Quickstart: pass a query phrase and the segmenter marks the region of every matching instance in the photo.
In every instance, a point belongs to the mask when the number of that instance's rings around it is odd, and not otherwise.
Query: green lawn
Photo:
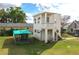
[[[46,44],[45,43],[35,39],[31,39],[34,40],[30,43],[22,44],[23,45],[19,44],[17,45],[13,43],[13,39],[12,39],[9,37],[0,37],[0,54],[4,54],[15,55],[39,55],[40,54],[47,49],[51,48],[55,43],[54,41],[52,45],[52,43]]]
[[[59,54],[79,54],[79,40],[77,40],[77,38],[72,36],[72,37],[70,35],[67,34],[63,35],[63,37],[64,39],[57,42],[50,43],[46,44],[45,43],[35,39],[31,39],[34,40],[30,43],[24,44],[20,45],[22,44],[18,45],[14,44],[13,39],[10,37],[0,37],[0,54],[2,55],[6,54],[7,55],[40,55],[38,54],[45,55]],[[68,40],[67,38],[72,38],[70,39]]]
[[[46,50],[41,54],[47,54],[47,55],[52,54],[63,55],[61,54],[66,55],[69,54],[67,55],[79,54],[79,41],[78,37],[75,37],[71,35],[65,34],[63,34],[63,40],[58,41],[52,48]]]

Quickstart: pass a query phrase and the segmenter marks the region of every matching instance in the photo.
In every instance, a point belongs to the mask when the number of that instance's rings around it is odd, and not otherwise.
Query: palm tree
[[[10,20],[10,22],[17,23],[21,23],[25,22],[26,15],[25,14],[20,7],[11,7],[9,8],[5,9],[7,10],[1,9],[0,12],[0,17],[2,20],[2,22],[7,22],[9,18]]]
[[[1,9],[0,12],[1,22],[6,22],[8,20],[6,18],[7,14],[5,10],[3,9]]]
[[[18,22],[21,23],[19,22],[24,22],[24,21],[26,17],[25,13],[22,11],[20,7],[10,7],[9,9],[9,13],[10,17],[14,23]]]

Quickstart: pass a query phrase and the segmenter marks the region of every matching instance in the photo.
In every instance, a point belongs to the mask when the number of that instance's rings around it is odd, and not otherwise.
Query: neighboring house
[[[24,28],[22,29],[26,28],[32,31],[33,31],[33,24],[31,23],[0,23],[0,30],[6,28],[4,29],[8,29],[7,30],[12,28],[17,29],[21,29]]]
[[[79,21],[76,21],[76,20],[72,22],[68,28],[68,32],[76,36],[79,36]]]
[[[63,25],[62,28],[64,32],[68,32],[68,28],[71,23],[67,23]]]
[[[61,15],[56,13],[48,12],[43,12],[38,14],[37,14],[33,16],[34,18],[33,32],[33,36],[38,39],[45,42],[46,43],[49,41],[58,41],[58,37],[60,36],[61,38]]]

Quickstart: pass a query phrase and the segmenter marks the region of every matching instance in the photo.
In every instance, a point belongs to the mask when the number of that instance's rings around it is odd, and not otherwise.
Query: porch
[[[58,36],[56,32],[52,29],[43,29],[41,32],[41,39],[43,42],[44,40],[46,44],[48,41],[57,41],[58,40]]]
[[[74,30],[75,34],[74,32],[75,36],[79,36],[79,29]]]

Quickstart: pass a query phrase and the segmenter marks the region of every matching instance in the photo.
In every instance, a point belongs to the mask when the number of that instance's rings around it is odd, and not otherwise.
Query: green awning
[[[31,34],[33,33],[29,30],[13,30],[13,35],[25,34]]]

